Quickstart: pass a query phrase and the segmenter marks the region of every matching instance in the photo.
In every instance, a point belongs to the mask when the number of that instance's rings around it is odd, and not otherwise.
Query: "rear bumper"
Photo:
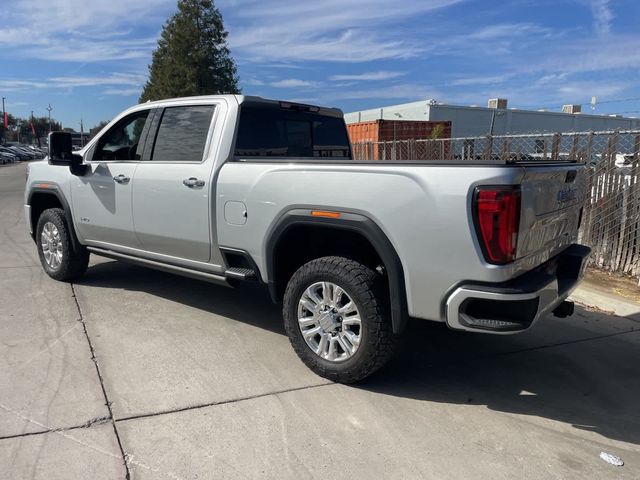
[[[508,282],[497,284],[464,284],[456,288],[447,299],[445,308],[447,324],[451,329],[492,333],[515,333],[528,329],[541,317],[551,312],[565,300],[582,279],[587,260],[591,250],[586,246],[574,244],[561,253],[536,269]]]

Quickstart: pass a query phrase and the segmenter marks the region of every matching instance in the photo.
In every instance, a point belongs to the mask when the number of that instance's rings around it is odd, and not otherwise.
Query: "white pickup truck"
[[[222,95],[185,98],[140,104],[120,114],[79,152],[72,152],[70,135],[61,132],[51,133],[49,159],[31,164],[25,194],[25,214],[44,269],[54,280],[71,281],[85,273],[91,253],[229,286],[248,281],[264,284],[275,302],[282,302],[286,331],[297,354],[316,373],[339,382],[356,382],[382,366],[392,353],[409,317],[444,322],[452,329],[488,333],[513,333],[529,329],[537,319],[552,312],[561,317],[572,314],[573,304],[564,300],[581,279],[589,248],[575,244],[585,195],[585,166],[578,163],[478,161],[354,161],[343,118],[339,110],[245,96]]]

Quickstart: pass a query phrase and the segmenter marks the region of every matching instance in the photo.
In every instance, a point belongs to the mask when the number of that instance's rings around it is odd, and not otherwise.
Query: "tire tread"
[[[38,220],[36,232],[36,239],[39,257],[42,265],[47,274],[52,278],[56,280],[68,282],[72,281],[82,276],[86,271],[88,266],[90,254],[84,247],[74,248],[74,244],[71,238],[72,234],[67,225],[65,215],[63,210],[59,208],[51,208],[43,211]],[[55,224],[58,229],[63,246],[64,255],[62,263],[59,269],[53,270],[48,266],[44,258],[40,242],[42,228],[47,221]]]
[[[398,342],[398,337],[393,333],[389,315],[388,298],[383,278],[373,270],[353,260],[344,257],[328,256],[313,260],[303,265],[291,278],[286,290],[283,305],[283,312],[285,320],[285,327],[291,343],[297,354],[310,369],[322,376],[339,383],[354,383],[370,375],[382,367],[392,357]],[[362,316],[364,311],[370,312],[366,320],[368,333],[365,337],[365,345],[360,345],[359,350],[365,348],[360,362],[348,368],[342,368],[337,364],[327,367],[326,362],[309,349],[300,334],[296,316],[291,314],[296,308],[297,297],[295,293],[314,275],[328,273],[343,280],[346,286],[350,287],[357,298]]]

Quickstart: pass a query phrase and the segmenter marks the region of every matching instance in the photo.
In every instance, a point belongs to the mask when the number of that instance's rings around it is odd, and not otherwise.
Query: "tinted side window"
[[[195,106],[169,107],[164,110],[157,134],[151,158],[154,161],[185,161],[198,162],[202,161],[207,138],[215,106],[209,106]]]
[[[236,157],[283,157],[328,158],[351,159],[350,146],[345,125],[342,118],[311,112],[292,110],[269,105],[261,106],[248,106],[242,106],[235,150]]]
[[[140,160],[141,148],[140,141],[142,132],[149,114],[149,110],[132,113],[121,120],[102,136],[98,142],[93,160]]]

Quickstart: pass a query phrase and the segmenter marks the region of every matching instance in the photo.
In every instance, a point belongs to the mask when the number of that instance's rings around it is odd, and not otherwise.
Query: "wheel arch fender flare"
[[[47,187],[34,186],[30,189],[27,201],[27,205],[33,205],[33,198],[37,196],[48,195],[56,198],[62,207],[74,250],[77,250],[82,247],[77,238],[71,210],[70,206],[65,197],[60,191],[57,185],[52,183],[47,183]],[[37,219],[32,217],[26,220],[31,223],[32,238],[35,242],[36,238]]]
[[[384,264],[388,285],[390,308],[394,334],[402,333],[408,320],[407,305],[407,298],[404,271],[400,258],[388,237],[375,221],[360,212],[348,212],[343,209],[322,207],[321,210],[340,212],[339,218],[330,218],[310,215],[312,211],[320,210],[320,206],[310,208],[296,208],[285,212],[274,222],[269,230],[265,244],[265,253],[266,273],[269,291],[272,299],[275,303],[280,300],[277,286],[277,269],[275,255],[280,241],[291,228],[298,226],[309,226],[350,231],[360,234],[370,243]]]

